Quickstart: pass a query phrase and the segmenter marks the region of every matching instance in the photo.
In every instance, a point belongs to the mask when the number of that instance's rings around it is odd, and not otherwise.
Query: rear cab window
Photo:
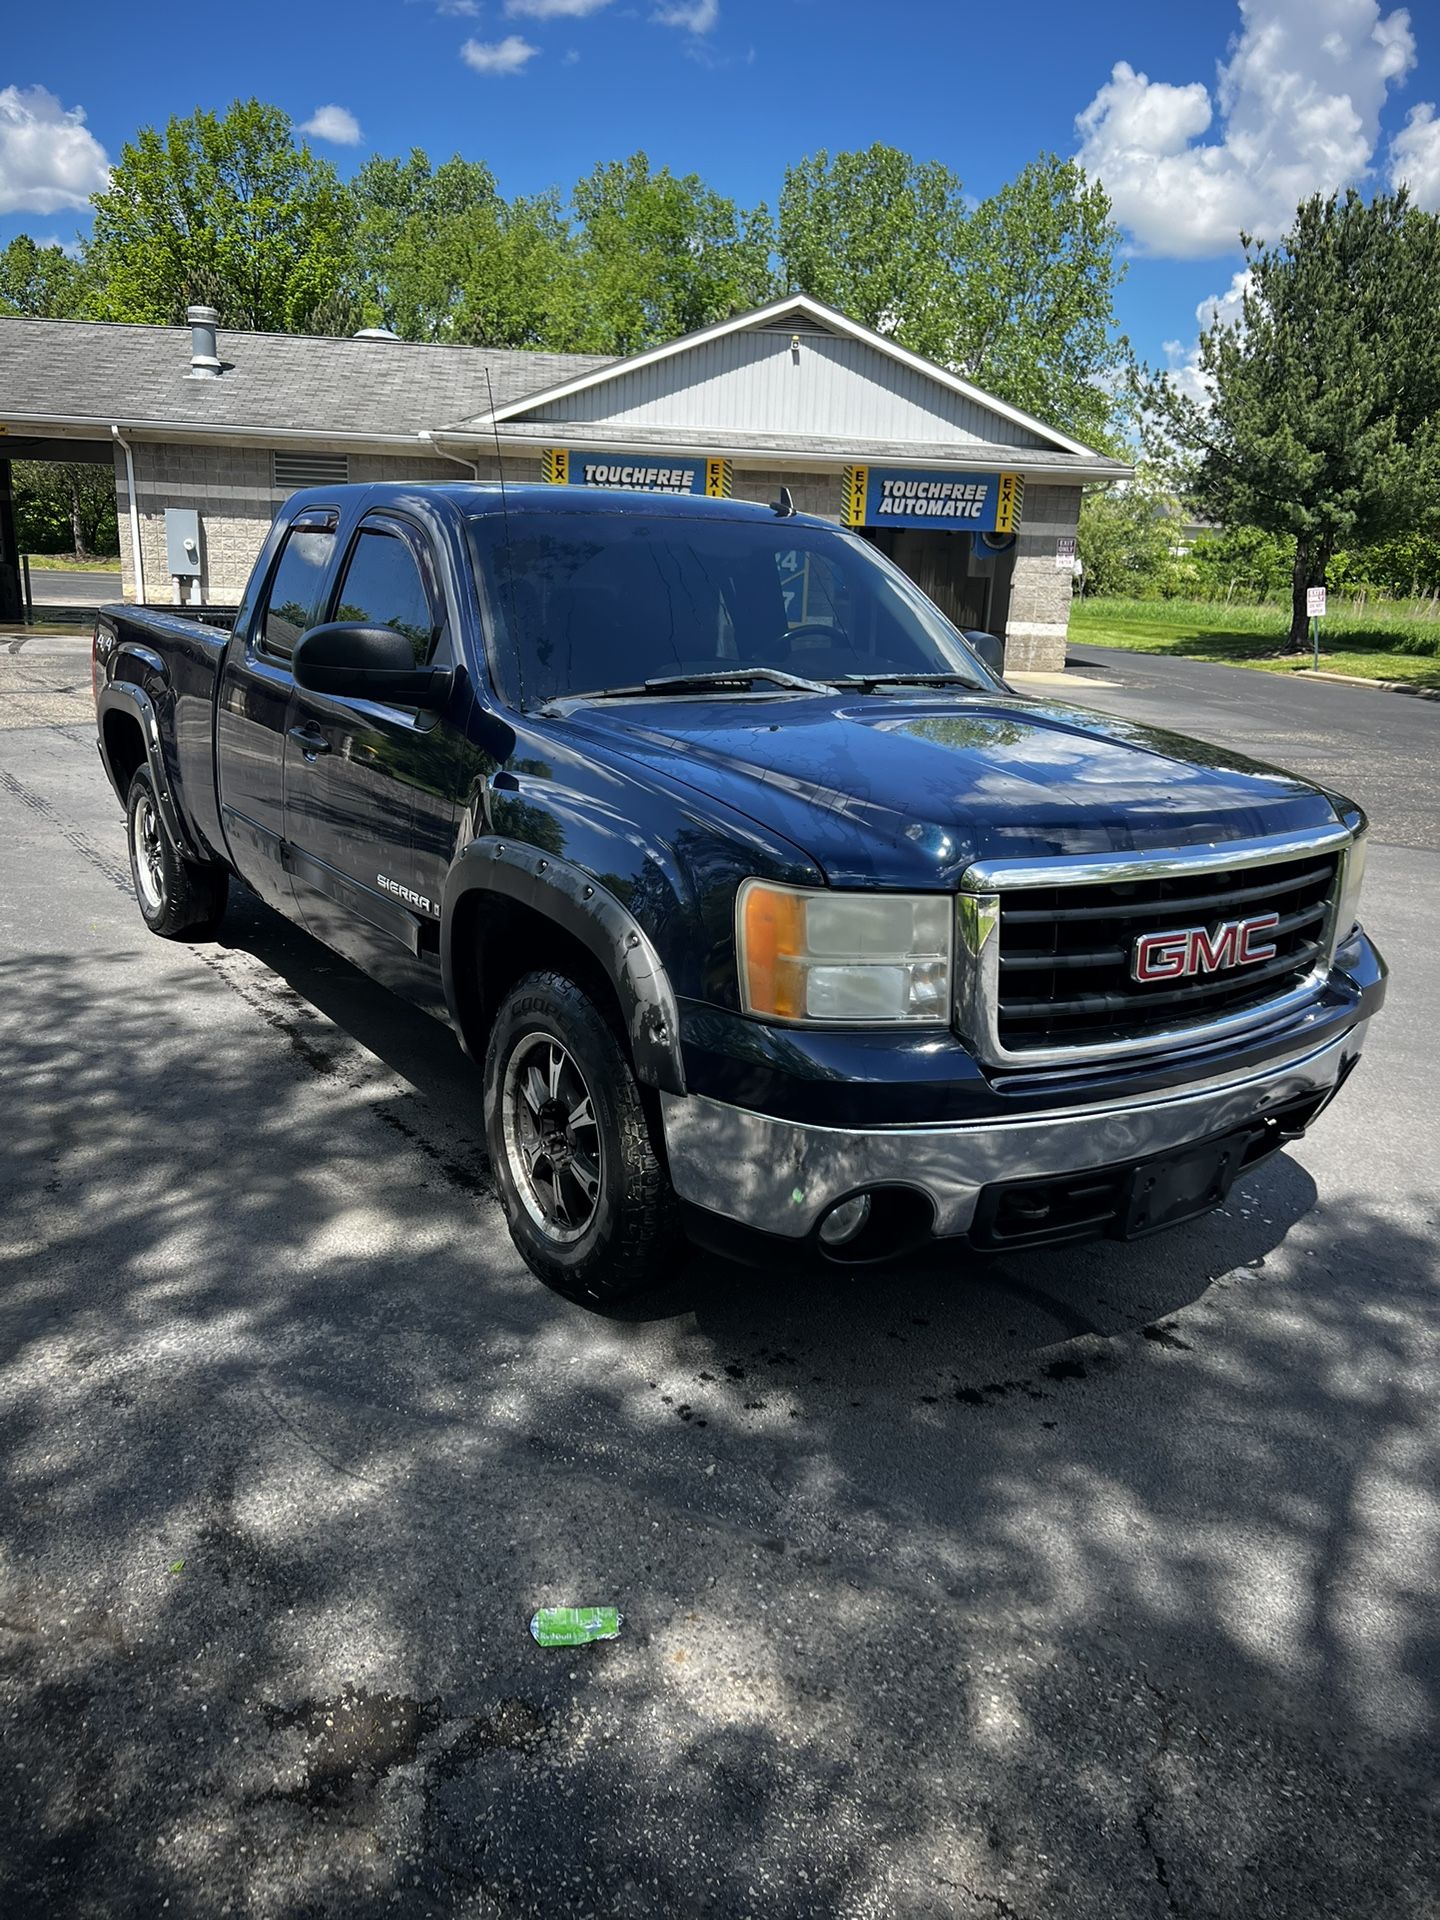
[[[334,516],[301,518],[289,528],[272,574],[257,628],[261,645],[268,654],[288,661],[299,638],[317,621],[318,611],[334,553],[336,526]]]

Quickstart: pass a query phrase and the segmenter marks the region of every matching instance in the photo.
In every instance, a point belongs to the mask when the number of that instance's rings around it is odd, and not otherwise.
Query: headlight
[[[1365,867],[1368,836],[1363,833],[1358,835],[1342,853],[1342,866],[1339,897],[1334,925],[1336,946],[1343,944],[1357,923],[1360,897]]]
[[[746,1012],[795,1022],[860,1025],[884,1023],[947,1024],[950,1015],[953,901],[950,896],[801,890],[752,880],[743,884],[737,902],[737,940],[742,1000]]]

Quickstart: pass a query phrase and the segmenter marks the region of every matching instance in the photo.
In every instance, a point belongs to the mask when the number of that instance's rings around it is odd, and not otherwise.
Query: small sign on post
[[[1326,615],[1326,588],[1322,586],[1312,586],[1307,588],[1307,616],[1310,620],[1312,637],[1312,670],[1319,670],[1319,620]]]
[[[1056,539],[1055,565],[1056,571],[1073,572],[1076,555],[1076,540],[1074,536],[1061,536]]]

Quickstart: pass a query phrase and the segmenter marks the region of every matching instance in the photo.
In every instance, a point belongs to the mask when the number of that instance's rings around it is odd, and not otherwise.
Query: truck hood
[[[1236,841],[1331,825],[1338,816],[1326,795],[1296,777],[1217,748],[1087,710],[1003,696],[836,696],[820,698],[674,699],[598,703],[571,710],[569,724],[595,747],[646,765],[779,832],[817,864],[832,884],[944,886],[977,857],[1104,853]]]

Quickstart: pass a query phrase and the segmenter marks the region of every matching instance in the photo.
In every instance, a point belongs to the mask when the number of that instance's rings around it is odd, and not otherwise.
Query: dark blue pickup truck
[[[982,1250],[1148,1233],[1213,1207],[1237,1177],[1305,1130],[1355,1066],[1385,971],[1357,919],[1366,820],[1351,802],[1231,753],[1015,693],[909,580],[860,537],[778,506],[568,490],[457,485],[341,487],[293,496],[272,529],[233,623],[115,605],[97,618],[94,664],[101,757],[126,811],[137,899],[156,933],[198,939],[222,914],[231,874],[372,974],[449,1019],[482,1070],[486,1130],[498,1192],[520,1253],[545,1281],[574,1295],[603,1299],[657,1279],[682,1232],[719,1247],[868,1263],[940,1237]]]

